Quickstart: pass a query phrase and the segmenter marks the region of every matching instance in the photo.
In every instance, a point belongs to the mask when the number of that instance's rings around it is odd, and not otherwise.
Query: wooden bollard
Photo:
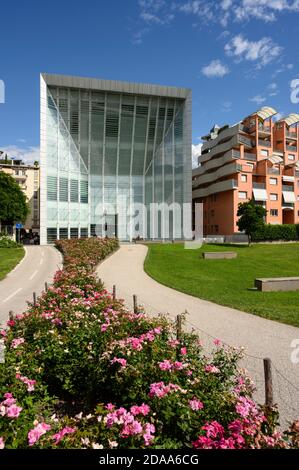
[[[33,292],[33,305],[36,306],[36,292]]]
[[[137,297],[134,293],[133,298],[133,303],[134,309],[134,313],[138,313],[137,298]]]
[[[49,291],[48,290],[48,284],[49,283],[45,282],[45,292]]]
[[[263,362],[264,366],[265,390],[265,402],[266,406],[271,407],[273,406],[273,385],[272,374],[271,359],[267,358],[264,358]]]
[[[182,318],[181,314],[179,314],[177,315],[176,324],[176,328],[177,340],[179,340],[181,339],[182,331]]]
[[[14,320],[14,316],[13,311],[10,310],[9,313],[9,320]]]
[[[113,285],[113,300],[117,299],[116,298],[116,287],[117,286]]]

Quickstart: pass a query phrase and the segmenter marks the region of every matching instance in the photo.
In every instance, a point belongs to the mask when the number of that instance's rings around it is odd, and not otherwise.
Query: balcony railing
[[[296,132],[292,132],[286,131],[286,137],[289,138],[297,140],[297,134]]]
[[[267,126],[261,125],[263,124],[259,124],[258,128],[259,132],[271,133],[271,128]]]
[[[268,168],[267,170],[267,174],[271,174],[278,175],[280,174],[280,170],[276,168]]]
[[[287,203],[283,202],[282,205],[283,208],[294,208],[294,203]]]
[[[244,159],[251,161],[256,161],[256,155],[246,152],[244,152]]]
[[[294,146],[287,145],[286,147],[288,151],[295,152],[297,152],[297,148],[298,147]]]
[[[295,176],[298,177],[299,177],[299,171],[295,171]]]
[[[294,188],[293,185],[282,185],[282,190],[285,191],[294,192]]]
[[[265,183],[261,183],[253,182],[253,188],[256,189],[266,189],[266,185]]]
[[[260,139],[259,138],[258,143],[259,145],[265,147],[271,147],[271,142],[266,140]]]
[[[238,137],[239,142],[244,144],[250,147],[253,147],[253,143],[252,143],[251,139],[244,137],[246,136],[240,135]]]

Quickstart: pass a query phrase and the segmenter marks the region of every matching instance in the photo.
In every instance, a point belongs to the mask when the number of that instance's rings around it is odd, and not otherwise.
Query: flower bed
[[[8,329],[1,331],[6,347],[6,364],[0,364],[0,448],[180,448],[185,447],[242,449],[247,448],[286,447],[296,446],[297,436],[295,430],[291,436],[283,436],[274,429],[278,412],[258,406],[252,399],[253,383],[238,367],[241,351],[226,348],[217,340],[212,355],[206,356],[196,334],[183,333],[177,340],[174,326],[163,317],[147,318],[143,312],[133,313],[125,308],[122,301],[113,299],[93,273],[95,265],[117,247],[117,240],[84,239],[58,241],[57,245],[64,255],[64,269],[56,274],[53,286],[39,298],[36,306],[31,305],[25,313],[8,322]]]

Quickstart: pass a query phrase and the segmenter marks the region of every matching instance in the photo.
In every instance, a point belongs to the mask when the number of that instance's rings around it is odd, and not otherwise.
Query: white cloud
[[[257,105],[261,105],[262,103],[266,101],[266,98],[260,95],[258,95],[254,96],[254,97],[250,99],[250,101],[256,103]]]
[[[230,112],[232,109],[232,102],[230,101],[224,101],[222,104],[222,112]]]
[[[202,143],[197,143],[199,144],[193,144],[192,147],[192,168],[194,168],[198,167],[198,158],[201,154]]]
[[[269,96],[276,96],[278,93],[278,86],[277,84],[273,82],[274,83],[270,83],[267,88],[267,93],[268,91]]]
[[[20,159],[27,163],[32,163],[35,161],[39,161],[40,151],[39,147],[32,146],[26,147],[22,147],[15,145],[9,145],[5,147],[0,147],[0,148],[3,152],[7,153],[10,158]]]
[[[245,38],[243,35],[239,34],[239,35],[233,37],[225,46],[225,51],[228,56],[234,57],[237,61],[246,60],[251,61],[255,61],[258,69],[270,63],[276,59],[281,55],[283,48],[276,44],[272,39],[268,37],[264,37],[257,41],[251,41]]]
[[[201,70],[202,74],[209,78],[216,77],[222,77],[229,73],[229,68],[219,60],[213,60],[207,65],[203,66]]]

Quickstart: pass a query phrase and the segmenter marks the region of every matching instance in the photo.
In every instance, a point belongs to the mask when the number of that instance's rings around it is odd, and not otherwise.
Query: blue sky
[[[193,144],[200,144],[200,136],[206,133],[215,122],[221,125],[235,122],[262,106],[272,105],[283,114],[299,111],[299,105],[291,102],[290,81],[299,78],[299,59],[298,48],[299,26],[299,0],[114,0],[56,1],[11,1],[1,5],[0,79],[5,82],[5,103],[0,105],[0,149],[6,148],[13,156],[22,156],[28,159],[37,157],[39,142],[39,72],[57,73],[189,87],[193,89]]]

